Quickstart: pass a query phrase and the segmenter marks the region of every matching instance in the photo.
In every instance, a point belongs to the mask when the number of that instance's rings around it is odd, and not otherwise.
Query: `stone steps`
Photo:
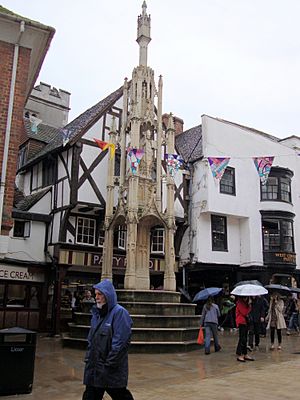
[[[128,310],[133,320],[132,337],[131,341],[130,352],[134,353],[183,352],[193,350],[200,347],[196,343],[199,327],[199,315],[195,315],[195,304],[180,303],[180,293],[163,291],[140,291],[118,290],[117,293],[119,303]],[[64,346],[86,348],[91,315],[85,307],[84,312],[75,313],[75,321],[69,324],[69,333],[65,333],[62,338]]]

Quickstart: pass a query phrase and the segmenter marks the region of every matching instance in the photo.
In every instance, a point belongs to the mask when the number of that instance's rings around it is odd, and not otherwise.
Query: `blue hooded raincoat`
[[[101,317],[99,310],[95,304],[92,308],[92,313],[91,326],[88,337],[88,347],[85,359],[84,384],[96,387],[107,388],[122,388],[127,386],[128,378],[128,349],[130,344],[132,320],[127,310],[117,303],[117,296],[113,285],[109,280],[105,280],[93,286],[93,287],[105,295],[108,307],[108,313]]]

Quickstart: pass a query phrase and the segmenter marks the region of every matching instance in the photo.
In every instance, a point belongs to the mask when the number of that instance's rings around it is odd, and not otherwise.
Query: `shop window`
[[[87,244],[90,245],[94,245],[95,243],[95,239],[96,221],[93,219],[78,217],[77,220],[77,228],[76,239],[77,243]]]
[[[262,224],[263,238],[263,251],[279,251],[294,252],[293,224],[290,220],[272,218],[263,218]]]
[[[30,288],[30,292],[29,307],[32,308],[39,308],[39,292],[37,287],[33,286]]]
[[[30,221],[19,220],[15,220],[14,223],[13,237],[20,238],[26,238],[30,237],[30,233],[31,223]]]
[[[227,251],[228,247],[227,246],[227,224],[226,217],[223,216],[211,215],[211,223],[212,245],[212,251]]]
[[[220,193],[234,195],[236,194],[235,183],[235,169],[230,167],[227,167],[220,181]]]
[[[24,285],[14,285],[10,284],[8,285],[7,298],[7,307],[25,307],[26,305],[26,286]]]
[[[272,167],[267,181],[263,186],[261,183],[261,200],[266,201],[279,201],[291,203],[292,202],[291,187],[291,179],[293,175],[292,171],[282,168],[276,167]]]
[[[151,249],[151,253],[164,253],[164,243],[165,241],[164,228],[154,228],[152,231]]]

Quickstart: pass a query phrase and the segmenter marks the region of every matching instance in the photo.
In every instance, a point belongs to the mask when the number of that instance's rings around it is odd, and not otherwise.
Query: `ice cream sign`
[[[43,273],[31,272],[29,272],[27,268],[12,266],[4,264],[0,264],[0,279],[12,280],[25,281],[40,282],[44,282],[45,278]]]

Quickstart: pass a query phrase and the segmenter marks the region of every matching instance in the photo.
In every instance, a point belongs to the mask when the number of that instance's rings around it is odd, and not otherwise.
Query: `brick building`
[[[0,160],[1,170],[0,193],[0,259],[7,253],[9,232],[12,227],[12,209],[14,194],[15,178],[20,140],[24,131],[23,115],[24,107],[38,75],[55,31],[54,29],[18,15],[0,6],[0,68],[1,72],[0,79]]]

